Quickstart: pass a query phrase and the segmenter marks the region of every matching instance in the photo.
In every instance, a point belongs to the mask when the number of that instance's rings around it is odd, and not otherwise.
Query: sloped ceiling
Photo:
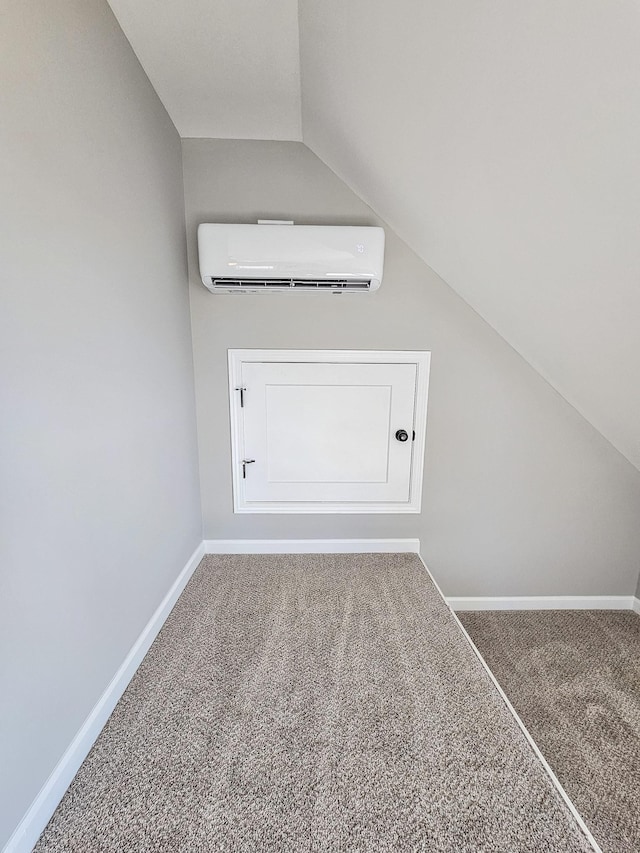
[[[118,19],[182,136],[300,139],[300,71],[302,83],[302,139],[625,456],[640,469],[640,0],[298,0],[110,0]]]
[[[640,468],[640,3],[636,0],[534,0],[299,0],[304,141],[383,218],[634,465]]]
[[[182,137],[239,138],[301,140],[300,89],[297,0],[109,0],[110,5],[153,85]]]

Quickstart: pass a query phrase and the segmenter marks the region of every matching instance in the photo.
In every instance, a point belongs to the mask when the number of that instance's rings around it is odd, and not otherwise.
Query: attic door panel
[[[416,377],[416,364],[281,363],[244,363],[242,369],[242,382],[246,390],[244,407],[241,411],[244,422],[244,458],[256,460],[247,466],[243,497],[247,503],[317,502],[340,504],[378,502],[408,502],[410,497],[412,441],[399,442],[394,435],[399,428],[412,434]]]

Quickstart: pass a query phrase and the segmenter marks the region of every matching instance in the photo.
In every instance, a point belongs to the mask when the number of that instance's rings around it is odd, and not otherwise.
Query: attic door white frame
[[[425,449],[428,390],[431,352],[425,351],[302,350],[229,349],[228,354],[229,380],[230,420],[232,443],[232,465],[234,513],[307,514],[343,514],[347,513],[370,514],[420,513]],[[244,496],[244,482],[242,476],[242,461],[244,457],[244,438],[240,394],[236,389],[242,387],[242,364],[248,362],[323,363],[364,364],[411,364],[416,366],[416,382],[414,420],[415,439],[413,443],[409,502],[399,503],[366,503],[332,504],[308,502],[300,503],[271,502],[262,504],[246,502]]]

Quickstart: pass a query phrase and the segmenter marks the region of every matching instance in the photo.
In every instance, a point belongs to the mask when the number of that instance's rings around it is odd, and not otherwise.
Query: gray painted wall
[[[291,218],[300,223],[378,224],[371,210],[301,143],[183,140],[183,154],[205,538],[420,537],[425,558],[448,595],[629,594],[635,589],[640,561],[640,477],[637,471],[425,264],[388,229],[385,280],[377,295],[336,297],[319,294],[213,296],[198,282],[196,228],[200,221],[250,222],[260,218]],[[429,349],[433,352],[423,508],[422,516],[233,516],[232,507],[226,352],[229,347]]]
[[[101,0],[14,0],[4,4],[0,37],[0,92],[3,116],[0,129],[1,383],[0,566],[0,697],[0,848],[17,824],[201,538],[201,532],[179,138],[105,2]]]

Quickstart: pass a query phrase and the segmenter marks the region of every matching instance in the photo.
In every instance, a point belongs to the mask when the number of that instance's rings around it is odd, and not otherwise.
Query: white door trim
[[[421,506],[426,433],[428,391],[431,353],[427,351],[304,350],[228,349],[229,382],[229,406],[232,443],[231,451],[234,513],[301,514],[376,514],[421,513]],[[243,501],[242,456],[244,443],[242,426],[240,393],[235,389],[242,388],[242,364],[247,362],[348,363],[374,364],[378,363],[397,364],[408,363],[415,364],[417,369],[414,421],[415,437],[413,444],[413,459],[409,502],[400,504],[376,502],[333,505],[307,502],[301,503],[276,502],[260,505],[246,506]]]

